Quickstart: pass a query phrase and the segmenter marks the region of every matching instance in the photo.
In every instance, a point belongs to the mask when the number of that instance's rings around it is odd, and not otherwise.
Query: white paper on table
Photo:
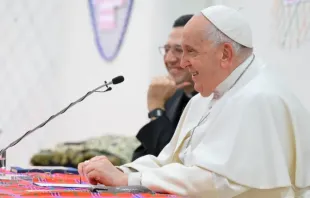
[[[105,186],[103,185],[99,185],[83,184],[72,184],[56,183],[42,183],[34,182],[34,184],[42,187],[55,187],[72,188],[94,188],[94,187],[98,188],[102,187],[100,188],[105,188]]]
[[[0,179],[3,180],[23,180],[32,181],[32,177],[31,177],[27,175],[17,174],[1,173],[0,175]]]

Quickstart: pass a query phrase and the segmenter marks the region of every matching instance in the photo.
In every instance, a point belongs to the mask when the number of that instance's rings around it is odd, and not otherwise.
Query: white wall
[[[63,123],[61,127],[61,131],[66,131],[64,135],[66,139],[78,139],[109,133],[114,134],[133,135],[146,120],[145,113],[146,109],[145,92],[147,88],[147,74],[149,69],[147,66],[150,62],[150,43],[149,32],[152,24],[143,19],[150,18],[150,12],[146,12],[152,8],[147,1],[135,1],[131,19],[124,43],[117,59],[110,63],[105,62],[99,54],[95,45],[93,30],[90,23],[89,10],[86,1],[75,1],[74,5],[74,9],[70,9],[68,14],[69,22],[67,31],[71,33],[66,45],[66,64],[61,73],[61,81],[64,94],[62,101],[64,105],[84,94],[89,90],[94,88],[104,83],[104,80],[109,80],[118,75],[124,75],[125,79],[124,83],[114,86],[112,91],[107,93],[97,93],[91,96],[66,114],[62,119]]]
[[[0,94],[0,126],[5,131],[0,137],[0,146],[2,147],[19,136],[25,131],[35,126],[90,90],[118,75],[124,75],[126,82],[114,87],[110,93],[95,94],[51,122],[15,147],[8,151],[8,165],[27,165],[31,156],[40,149],[54,146],[57,142],[79,140],[103,134],[135,135],[141,126],[147,122],[146,93],[151,78],[155,75],[166,73],[162,60],[158,52],[158,46],[164,43],[170,30],[173,20],[182,14],[196,12],[206,5],[207,0],[135,0],[131,19],[124,43],[117,59],[111,63],[105,62],[100,56],[95,45],[93,31],[91,26],[87,0],[69,0],[65,1],[57,0],[24,0],[22,5],[18,0],[6,0],[0,6],[0,22],[2,27],[6,24],[4,34],[0,36],[1,50],[0,65]],[[7,35],[15,35],[10,40]],[[12,48],[20,53],[12,53]]]
[[[64,56],[66,51],[64,45],[66,38],[65,24],[67,19],[65,9],[61,0],[48,1],[36,0],[26,0],[22,3],[18,0],[2,0],[0,6],[0,24],[1,26],[0,37],[0,126],[4,132],[0,137],[0,146],[3,147],[20,136],[27,130],[33,128],[61,107],[58,102],[62,95],[59,90],[60,84],[60,72],[64,65]],[[25,165],[29,160],[31,154],[37,151],[48,141],[45,134],[51,134],[55,131],[60,131],[59,120],[56,120],[44,128],[31,136],[31,138],[27,138],[14,148],[8,150],[8,163]]]

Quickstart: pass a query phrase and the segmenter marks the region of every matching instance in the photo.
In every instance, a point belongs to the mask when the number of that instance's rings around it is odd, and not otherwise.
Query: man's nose
[[[177,57],[173,54],[172,50],[170,50],[166,53],[165,57],[165,61],[168,62],[176,62],[177,61]]]
[[[186,55],[185,57],[183,53],[180,64],[180,67],[184,69],[188,67],[190,64],[187,58],[186,59]]]

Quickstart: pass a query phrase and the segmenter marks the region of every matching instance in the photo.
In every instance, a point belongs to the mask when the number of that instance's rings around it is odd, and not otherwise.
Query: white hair
[[[231,44],[234,51],[237,55],[239,55],[241,50],[246,47],[238,43],[231,39],[218,29],[215,25],[211,24],[210,23],[207,33],[207,39],[211,40],[215,46],[224,43],[229,43]]]

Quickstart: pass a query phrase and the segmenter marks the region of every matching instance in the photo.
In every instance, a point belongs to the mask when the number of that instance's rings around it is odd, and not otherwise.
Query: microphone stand
[[[27,136],[29,135],[38,129],[44,126],[49,122],[61,114],[65,113],[67,110],[76,104],[82,101],[87,97],[92,94],[96,92],[101,92],[101,93],[110,91],[113,89],[107,85],[113,84],[117,84],[112,81],[108,83],[105,80],[105,84],[102,85],[86,93],[85,95],[74,102],[70,103],[68,106],[57,113],[53,115],[45,121],[36,127],[28,131],[23,135],[19,138],[11,143],[0,151],[0,168],[5,169],[6,169],[6,152],[9,148],[14,146]],[[104,87],[106,87],[106,90],[103,91],[99,91],[99,90]]]
[[[1,152],[0,159],[0,169],[5,169],[6,167],[6,152],[5,150],[2,154]],[[3,131],[0,129],[0,135],[1,135]]]

